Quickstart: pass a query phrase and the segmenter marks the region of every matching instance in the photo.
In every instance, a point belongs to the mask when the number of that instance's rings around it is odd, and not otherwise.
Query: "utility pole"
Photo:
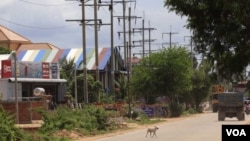
[[[191,60],[192,70],[194,66],[193,65],[193,58],[194,60],[193,51],[193,44],[192,46],[193,42],[193,37],[191,36],[184,36],[184,42],[186,37],[189,38],[190,38],[190,42],[191,52]]]
[[[114,70],[115,72],[114,65],[114,42],[113,37],[114,39],[113,34],[114,34],[113,31],[114,30],[113,23],[113,0],[111,0],[111,4],[109,9],[110,9],[111,26],[111,88],[114,95],[114,101],[116,101],[115,88],[114,82],[115,80],[115,74]]]
[[[126,27],[126,23],[125,19],[126,13],[125,15],[126,11],[125,0],[122,0],[123,4],[123,33],[124,31],[123,35],[124,49],[124,63],[126,66],[127,62],[127,56],[126,58],[127,54],[126,52],[127,52],[126,44],[127,46],[126,41],[126,33],[125,35]],[[126,67],[125,65],[124,67]]]
[[[133,41],[133,44],[137,42],[142,43],[148,42],[150,45],[150,43],[155,41],[157,39],[143,39],[141,40]],[[150,52],[148,53],[146,53],[146,51],[144,47],[143,46],[142,55],[144,58],[145,54],[150,54],[151,51],[151,47],[149,46],[150,47],[148,51]],[[135,44],[134,46],[136,46]]]
[[[135,31],[136,30],[140,32],[142,32],[142,49],[143,51],[142,56],[144,59],[145,51],[145,34],[144,27],[145,29],[144,24],[145,26],[144,21],[144,19],[142,19],[142,28],[134,28],[133,30]],[[137,41],[133,41],[133,43],[135,42]]]
[[[177,34],[179,33],[170,32],[166,33],[162,33],[162,39],[164,34],[169,34],[169,45],[171,49],[172,46],[172,36],[173,34]]]
[[[130,41],[127,41],[130,43],[131,42],[131,33],[132,35],[131,26],[131,20],[133,19],[142,18],[140,17],[135,16],[129,15],[131,16],[121,17],[120,16],[117,18],[121,18],[128,19],[130,25],[128,26],[130,26],[128,30],[129,31],[118,32],[118,36],[120,36],[121,33],[125,33],[124,34],[128,33],[129,35],[129,39]],[[129,59],[131,59],[129,53],[130,51],[129,46],[126,46],[127,45],[128,45],[130,44],[125,43],[127,44],[124,46],[122,47],[127,48],[129,48],[125,51],[127,51],[126,54],[125,58],[124,56],[125,59],[123,60],[126,60],[127,64],[127,68],[130,68],[129,63]],[[131,43],[130,46],[132,49],[132,44]],[[133,31],[134,34],[136,31]],[[130,10],[131,10],[131,9],[129,6]]]
[[[98,51],[98,37],[97,22],[97,0],[94,0],[94,31],[95,45],[95,58],[96,72],[96,81],[99,81],[99,66]]]
[[[99,4],[98,6],[107,6],[109,7],[110,15],[110,24],[111,28],[110,32],[110,36],[111,52],[111,61],[110,59],[111,63],[111,90],[115,95],[115,84],[114,86],[115,82],[114,83],[115,79],[115,70],[114,66],[115,62],[113,61],[115,61],[114,54],[114,38],[113,31],[114,33],[113,19],[114,15],[113,17],[113,12],[114,6],[113,8],[114,1],[112,0],[110,2],[104,1],[101,2],[101,1],[98,2],[101,3],[99,2],[103,3],[109,3],[107,4],[101,4],[101,5]],[[100,102],[100,99],[99,100]]]
[[[82,28],[82,43],[83,59],[83,70],[84,78],[83,82],[84,94],[84,102],[87,103],[88,103],[88,90],[87,75],[87,60],[86,45],[86,23],[84,22],[89,21],[85,19],[85,2],[84,0],[80,0],[82,4],[81,3],[82,13],[82,19],[80,20],[65,20],[68,21],[76,21],[81,22]]]
[[[129,31],[128,29],[129,37],[128,45],[129,61],[128,59],[129,63],[127,64],[129,64],[127,68],[129,69],[127,69],[128,73],[128,84],[127,82],[128,87],[127,92],[129,99],[129,116],[131,119],[131,106],[132,96],[130,92],[130,86],[129,88],[131,73],[132,75],[132,56],[131,52],[132,48],[132,44],[131,33],[132,33],[131,28],[131,21],[133,18],[137,19],[135,18],[140,18],[142,17],[132,16],[131,15],[131,7],[129,7],[128,23],[129,21],[128,25]]]
[[[170,28],[170,32],[166,33],[162,33],[162,39],[164,34],[168,34],[169,36],[169,45],[171,49],[172,46],[172,35],[175,34],[179,34],[175,32],[172,32],[171,30],[171,26]]]
[[[140,52],[134,53],[133,52],[133,56],[138,55],[142,55],[143,54],[141,50]],[[145,54],[150,54],[149,51],[150,50],[145,50]],[[153,51],[158,51],[156,50],[151,50],[151,54]]]
[[[130,78],[131,68],[133,68],[129,66],[131,66],[131,7],[129,7],[129,14],[128,19],[129,25],[128,29],[129,27],[129,40],[128,44],[129,56],[129,63],[127,67],[128,69],[127,68],[128,72],[128,84],[127,88],[128,86],[128,90],[127,94],[128,92],[129,102],[129,116],[131,119],[131,99],[132,101],[130,90],[129,83],[130,85]]]
[[[82,4],[80,5],[82,8],[82,19],[80,20],[65,20],[68,21],[80,22],[82,27],[82,40],[83,48],[82,46],[83,54],[83,67],[84,79],[83,83],[84,91],[84,102],[87,103],[89,102],[88,97],[88,91],[87,74],[87,60],[86,43],[86,25],[92,26],[94,25],[95,27],[95,36],[98,36],[97,31],[97,25],[108,25],[101,22],[101,19],[97,19],[97,10],[96,5],[97,7],[96,0],[94,0],[95,12],[94,13],[95,19],[85,19],[85,6],[94,6],[92,5],[85,4],[85,2],[84,0],[80,0]],[[98,64],[98,38],[95,38],[95,46],[97,50],[97,52],[95,49],[95,59],[97,60],[96,65],[97,66],[98,66],[99,62]],[[96,67],[97,68],[96,75],[97,78],[95,79],[99,80],[99,67]],[[92,24],[88,22],[93,22],[94,20],[94,24]],[[88,2],[90,0],[86,1]],[[98,21],[99,23],[96,22]]]
[[[84,19],[85,21],[85,5],[84,0],[82,0],[82,36],[83,40],[82,38],[83,46],[83,56],[84,62],[83,60],[84,65],[83,63],[84,77],[84,83],[83,81],[84,89],[84,102],[87,103],[88,103],[88,90],[87,75],[87,59],[86,44],[86,27]]]
[[[77,88],[77,66],[75,62],[74,65],[74,74],[75,88],[74,86],[75,90],[75,102],[77,108],[78,106],[77,102],[78,104],[78,99]]]
[[[149,24],[149,28],[146,28],[147,31],[148,29],[149,35],[149,41],[151,40],[151,31],[153,30],[157,30],[155,28],[151,28],[150,25],[150,21]],[[149,42],[149,49],[149,54],[151,54],[151,42]]]
[[[122,7],[123,11],[122,16],[113,16],[115,17],[119,18],[118,19],[119,22],[121,18],[123,21],[123,32],[119,32],[118,33],[120,36],[120,33],[123,33],[123,42],[124,50],[123,48],[124,52],[124,62],[125,66],[123,67],[126,67],[128,59],[128,52],[127,54],[128,50],[127,48],[126,33],[126,18],[127,20],[126,13],[126,3],[131,2],[129,3],[134,2],[136,2],[136,0],[122,0],[122,5],[123,5]],[[116,1],[116,3],[119,3],[119,1]]]
[[[19,106],[18,97],[19,99],[18,93],[18,89],[17,74],[17,56],[15,51],[13,51],[11,52],[12,60],[14,59],[14,70],[15,76],[14,74],[15,79],[14,88],[15,86],[14,90],[15,100],[15,112],[16,116],[15,114],[16,118],[15,116],[16,120],[16,124],[19,124]]]
[[[142,33],[142,40],[139,40],[138,42],[142,42],[142,55],[144,59],[145,53],[145,42],[149,42],[149,50],[151,50],[151,42],[155,40],[151,40],[151,30],[157,30],[154,28],[145,28],[145,22],[143,18],[142,23],[142,28],[134,28],[134,30],[141,31]],[[149,39],[147,40],[145,40],[145,30],[148,30],[149,32]],[[137,41],[133,41],[133,42],[137,42]]]
[[[143,53],[143,57],[144,59],[145,49],[145,34],[144,27],[145,29],[144,25],[145,26],[144,18],[142,21],[142,33],[143,33],[142,37],[143,35],[142,39]]]
[[[100,81],[99,65],[99,56],[98,58],[99,53],[98,55],[99,50],[98,47],[99,49],[98,40],[98,29],[97,25],[110,25],[108,24],[103,24],[101,19],[97,19],[97,0],[93,0],[94,4],[93,2],[93,5],[85,5],[88,6],[94,6],[94,30],[95,46],[95,59],[96,75],[96,81]],[[100,94],[98,91],[98,103],[100,103]],[[104,5],[98,4],[98,6],[111,6],[109,5]],[[101,0],[98,0],[99,3],[101,3]],[[89,24],[87,25],[91,25],[93,24]],[[99,22],[99,23],[96,22],[100,21]]]

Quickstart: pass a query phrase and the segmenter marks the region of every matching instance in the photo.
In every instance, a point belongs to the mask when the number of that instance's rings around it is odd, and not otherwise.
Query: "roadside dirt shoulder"
[[[202,115],[200,114],[194,114],[196,115],[184,116],[186,117],[170,118],[166,118],[162,119],[163,121],[158,123],[147,125],[140,125],[133,123],[127,123],[127,128],[120,129],[110,133],[102,134],[104,135],[88,136],[84,136],[80,138],[73,140],[76,141],[94,141],[98,139],[114,136],[123,134],[133,131],[142,129],[146,129],[147,127],[152,126],[164,124],[169,122],[173,122],[181,120],[192,117]]]
[[[119,135],[123,134],[137,130],[145,129],[145,131],[147,127],[152,126],[164,124],[171,122],[174,122],[186,119],[186,118],[190,118],[204,114],[205,113],[200,113],[202,114],[197,114],[186,116],[174,118],[167,118],[161,119],[164,121],[155,124],[147,125],[140,125],[133,123],[129,123],[127,124],[127,128],[120,129],[110,133],[102,134],[104,135],[88,136],[84,136],[80,138],[75,139],[74,141],[93,141],[103,138]],[[246,120],[245,124],[250,124],[250,120]]]

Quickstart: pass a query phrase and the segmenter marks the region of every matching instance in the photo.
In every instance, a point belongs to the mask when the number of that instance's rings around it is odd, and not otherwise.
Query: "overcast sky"
[[[82,47],[82,29],[78,22],[65,22],[68,20],[81,19],[81,7],[79,6],[80,2],[71,0],[65,1],[67,0],[1,0],[0,5],[0,24],[31,40],[33,43],[50,43],[60,48],[78,48]],[[184,27],[186,23],[186,17],[182,18],[174,13],[169,13],[167,8],[164,5],[164,0],[135,0],[137,1],[126,5],[126,15],[128,15],[128,7],[131,7],[132,11],[132,16],[142,17],[132,21],[132,28],[142,28],[142,18],[145,22],[145,28],[153,28],[157,29],[151,32],[151,39],[155,39],[151,46],[155,50],[160,49],[163,43],[169,42],[169,34],[161,34],[170,32],[175,33],[172,37],[172,43],[177,43],[180,45],[189,44],[189,38],[184,39],[185,36],[190,36],[189,30]],[[99,47],[110,47],[110,25],[103,25],[98,33],[99,43],[98,41]],[[116,17],[114,19],[114,46],[123,46],[123,35],[119,39],[118,32],[123,32],[122,21],[119,23]],[[103,24],[110,23],[110,13],[107,6],[101,6],[98,11],[98,19],[102,19]],[[94,47],[94,26],[87,26],[86,29],[87,34],[86,37],[87,47]],[[122,4],[117,2],[114,6],[114,16],[118,16],[122,16]],[[93,19],[93,15],[94,8],[91,6],[86,6],[86,19]],[[136,33],[132,38],[133,41],[140,40],[142,39],[142,34]],[[140,52],[142,48],[134,48],[132,52]],[[145,32],[145,39],[148,39],[149,35],[148,32]],[[89,5],[93,4],[92,0],[86,3]],[[148,44],[145,44],[146,50],[148,50]],[[101,0],[107,2],[108,0]],[[127,20],[126,23],[128,25]]]

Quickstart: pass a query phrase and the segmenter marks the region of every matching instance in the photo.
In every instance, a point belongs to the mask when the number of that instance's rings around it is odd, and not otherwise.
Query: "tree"
[[[154,53],[149,56],[142,59],[139,66],[135,67],[132,74],[131,86],[134,93],[141,96],[147,97],[151,100],[159,96],[167,96],[170,103],[174,103],[178,102],[180,97],[191,89],[191,63],[188,52],[185,48],[181,47],[171,47],[173,48],[163,49],[156,53]]]
[[[197,69],[193,71],[192,80],[192,89],[190,93],[191,95],[192,100],[194,104],[194,108],[198,111],[200,111],[200,105],[203,101],[207,99],[210,93],[211,84],[210,77],[209,73],[207,68],[209,67],[206,61],[202,61],[201,64],[198,69]]]
[[[128,96],[127,93],[127,82],[125,78],[125,76],[123,73],[118,80],[115,80],[115,85],[116,89],[115,94],[116,95],[115,99],[122,100],[123,100]]]
[[[83,81],[84,75],[82,71],[80,72],[76,69],[79,67],[75,66],[74,59],[75,58],[67,60],[66,57],[63,58],[58,61],[62,69],[61,70],[60,77],[66,79],[67,81],[67,92],[71,94],[73,98],[75,95],[75,85],[76,85],[74,76],[75,70],[76,72],[77,90],[78,98],[77,96],[78,101],[82,101],[84,100],[83,91],[84,93],[83,86]],[[102,83],[99,81],[95,81],[93,77],[94,76],[92,76],[88,74],[87,76],[88,90],[88,95],[89,101],[90,103],[99,101],[98,100],[99,96],[98,94],[103,94]]]
[[[12,141],[21,140],[27,140],[23,137],[25,137],[24,133],[18,128],[16,127],[14,118],[13,117],[11,114],[6,112],[2,106],[1,104],[0,106],[0,132],[2,135],[0,136],[0,140],[8,140]]]
[[[74,77],[72,76],[74,76],[75,66],[74,59],[67,60],[66,57],[65,55],[65,57],[59,60],[59,64],[62,69],[61,70],[60,74],[60,78],[63,78],[67,80],[67,92],[71,94],[73,97],[72,93],[73,94],[74,89],[73,85],[74,81]]]
[[[99,96],[100,93],[100,96],[104,93],[102,87],[102,83],[99,81],[95,81],[94,77],[93,76],[88,74],[87,76],[88,90],[88,99],[89,103],[90,103],[98,102]],[[84,75],[82,72],[78,75],[77,76],[77,90],[78,94],[82,94],[83,95],[78,95],[79,98],[77,98],[81,101],[83,101],[84,98],[83,93],[84,92],[83,87],[84,89],[83,84],[84,86],[83,81]],[[74,85],[72,86],[75,86],[75,82]]]
[[[170,0],[165,0],[165,6],[169,8],[170,11],[175,11],[179,15],[188,17],[187,23],[187,27],[193,31],[193,39],[196,45],[196,50],[206,56],[211,63],[215,64],[216,70],[218,70],[220,76],[229,80],[234,76],[232,75],[241,76],[245,68],[248,64],[250,60],[250,47],[249,49],[250,41],[250,31],[249,33],[250,21],[249,19],[250,15],[250,1],[242,0],[244,1],[234,0]]]
[[[8,49],[0,46],[0,54],[10,54],[11,52],[12,51]]]

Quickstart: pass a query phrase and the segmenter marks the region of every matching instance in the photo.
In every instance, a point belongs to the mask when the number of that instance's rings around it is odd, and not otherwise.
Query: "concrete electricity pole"
[[[193,61],[194,57],[193,52],[193,44],[192,46],[193,42],[193,36],[184,36],[184,40],[185,42],[185,38],[190,38],[190,42],[191,54],[191,60],[192,70],[194,66],[193,65]]]
[[[82,36],[83,52],[83,60],[84,58],[83,64],[84,82],[83,80],[84,90],[84,102],[87,103],[88,103],[88,90],[87,75],[87,59],[86,44],[86,27],[84,19],[85,21],[85,4],[83,0],[82,1]]]
[[[123,67],[126,67],[128,59],[128,50],[126,36],[126,32],[127,34],[126,29],[126,18],[127,20],[128,16],[126,16],[126,3],[136,2],[136,0],[122,0],[121,3],[122,1],[122,7],[123,11],[122,15],[123,14],[122,16],[113,16],[115,17],[119,18],[118,19],[119,22],[121,18],[123,21],[123,32],[118,32],[118,33],[120,37],[120,33],[123,33],[123,43],[124,45],[123,44],[124,49],[123,47],[124,53],[124,62],[125,66]],[[119,3],[120,1],[116,1],[116,3]]]
[[[96,81],[97,81],[101,80],[99,78],[99,66],[98,51],[98,37],[97,22],[97,0],[94,0],[94,31],[95,45],[95,59],[96,73]]]
[[[162,39],[164,34],[168,34],[169,36],[169,45],[171,49],[172,46],[172,35],[175,34],[179,34],[175,32],[172,32],[171,30],[171,26],[170,28],[170,32],[166,33],[162,33]]]
[[[87,103],[88,103],[88,90],[87,75],[87,63],[86,42],[86,23],[84,22],[89,21],[85,19],[85,1],[83,0],[79,0],[81,1],[82,15],[82,19],[80,20],[65,20],[68,21],[76,21],[81,23],[82,27],[82,43],[83,59],[83,70],[84,78],[83,82],[84,94],[84,102]]]
[[[142,23],[142,28],[134,28],[134,30],[137,30],[142,32],[142,40],[136,41],[133,42],[142,42],[142,55],[144,59],[145,53],[145,42],[148,42],[149,44],[149,55],[151,51],[151,42],[156,41],[153,39],[151,39],[151,32],[152,30],[156,30],[157,29],[153,28],[148,27],[150,28],[145,28],[145,23],[143,18]],[[146,40],[145,37],[145,31],[148,30],[149,32],[149,39]]]
[[[93,0],[94,3],[91,5],[92,4],[86,5],[84,6],[94,6],[94,19],[91,21],[94,21],[94,24],[86,24],[89,25],[94,25],[94,30],[95,46],[95,58],[96,74],[96,81],[100,81],[99,65],[99,55],[98,57],[99,53],[98,55],[99,50],[98,47],[99,49],[98,40],[98,27],[96,26],[100,25],[98,26],[104,25],[108,25],[110,24],[106,24],[102,23],[102,20],[100,19],[98,19],[97,10],[97,6],[108,6],[106,5],[102,5],[100,4],[101,2],[102,1],[98,0],[99,4],[97,5],[97,0]],[[98,91],[98,101],[100,104],[100,94]]]
[[[98,30],[97,25],[106,25],[101,22],[101,19],[97,19],[97,5],[96,0],[94,0],[94,5],[87,4],[86,5],[84,0],[81,0],[82,14],[82,19],[80,20],[65,20],[68,21],[76,21],[81,23],[82,27],[82,32],[83,56],[83,67],[84,79],[83,83],[84,91],[84,102],[87,103],[89,102],[88,97],[88,91],[87,74],[87,60],[86,43],[86,25],[92,26],[94,25],[95,27],[95,49],[96,55],[95,53],[96,65],[96,81],[99,80],[99,70],[98,63],[99,65],[98,58]],[[93,9],[95,10],[94,15],[94,19],[85,19],[85,6],[92,6],[96,7]],[[93,22],[94,20],[94,24],[92,24],[88,22]],[[86,1],[88,2],[90,0]],[[97,23],[98,22],[100,23]],[[89,24],[86,24],[87,23]]]
[[[114,35],[113,31],[114,33],[113,20],[113,0],[111,0],[111,4],[109,10],[110,8],[110,14],[111,22],[110,20],[111,26],[111,88],[114,95],[114,101],[116,100],[115,97],[115,75],[114,62],[115,58],[114,57],[114,37],[113,33]]]

